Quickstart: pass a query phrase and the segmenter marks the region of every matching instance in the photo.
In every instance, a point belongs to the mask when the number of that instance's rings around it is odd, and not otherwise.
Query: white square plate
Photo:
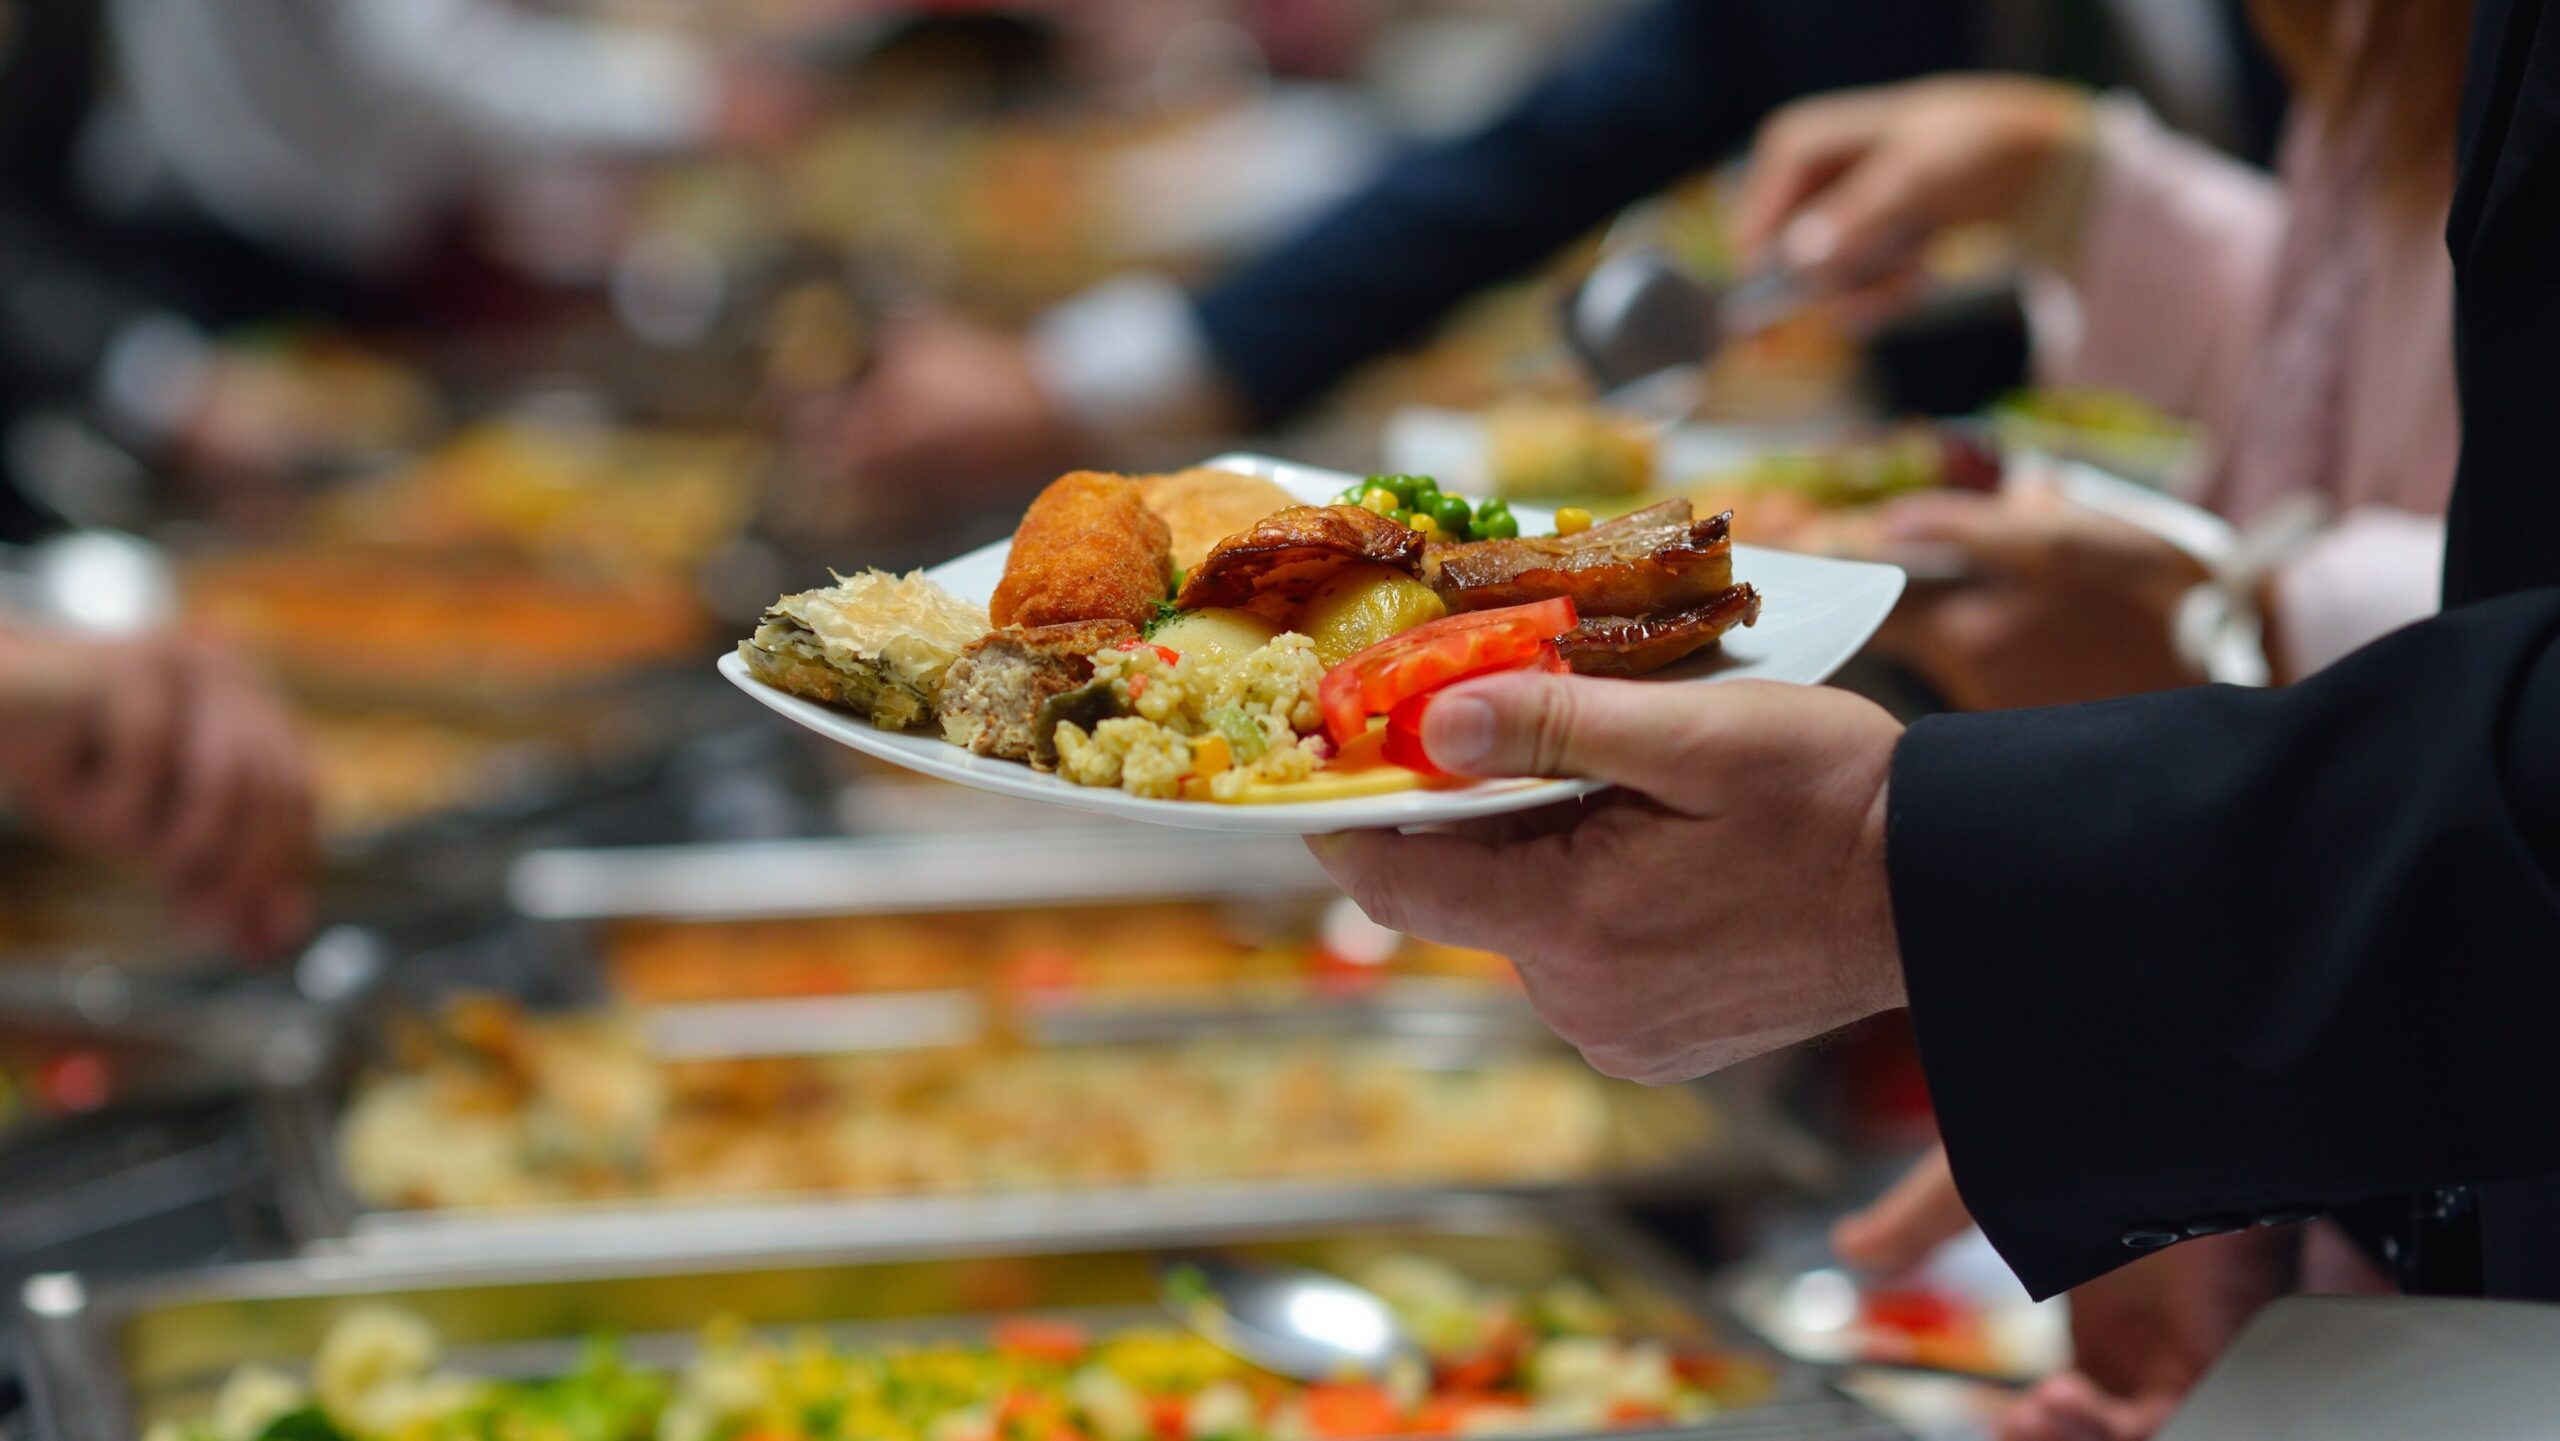
[[[1599,786],[1585,781],[1514,780],[1342,800],[1252,806],[1150,799],[1074,784],[1015,762],[977,756],[928,732],[887,732],[855,715],[793,696],[755,680],[734,651],[718,662],[721,673],[768,708],[831,740],[913,771],[980,789],[1125,819],[1193,829],[1304,834],[1413,827],[1520,811],[1589,793]],[[1825,680],[1861,648],[1889,613],[1904,586],[1904,574],[1895,567],[1736,546],[1735,577],[1759,588],[1764,610],[1756,627],[1728,632],[1719,649],[1647,677],[1647,683],[1708,683],[1748,679],[1814,684]],[[1268,477],[1306,502],[1329,503],[1355,477],[1253,455],[1228,455],[1208,465]],[[928,576],[962,599],[985,604],[1001,578],[1010,545],[1000,541],[926,571]],[[1515,505],[1524,531],[1543,532],[1552,526],[1551,512]]]

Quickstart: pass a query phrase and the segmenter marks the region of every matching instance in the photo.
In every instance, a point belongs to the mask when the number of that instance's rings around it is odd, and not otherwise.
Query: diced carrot
[[[1148,1399],[1148,1411],[1151,1428],[1158,1441],[1184,1441],[1188,1433],[1188,1408],[1184,1399],[1178,1396],[1155,1396]]]
[[[1446,1364],[1438,1372],[1443,1387],[1459,1391],[1481,1391],[1493,1388],[1510,1377],[1516,1366],[1516,1353],[1505,1348],[1481,1352],[1465,1360]]]
[[[1318,1437],[1341,1439],[1389,1436],[1402,1431],[1402,1415],[1391,1396],[1380,1386],[1361,1384],[1338,1384],[1312,1386],[1306,1394],[1304,1405],[1309,1429]]]
[[[1613,1404],[1607,1413],[1610,1423],[1616,1425],[1628,1425],[1647,1422],[1657,1422],[1667,1419],[1667,1413],[1657,1407],[1630,1401],[1622,1401]]]

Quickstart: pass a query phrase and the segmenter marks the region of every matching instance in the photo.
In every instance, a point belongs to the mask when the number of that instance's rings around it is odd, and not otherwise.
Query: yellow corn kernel
[[[1360,505],[1380,515],[1392,515],[1400,505],[1394,493],[1383,488],[1372,488],[1362,495]]]
[[[1231,743],[1223,736],[1214,735],[1196,739],[1192,745],[1194,761],[1192,774],[1204,780],[1218,775],[1229,769],[1233,760]]]
[[[1422,534],[1427,540],[1440,537],[1441,532],[1435,517],[1426,513],[1416,512],[1410,522],[1410,528]]]
[[[1593,524],[1593,515],[1588,509],[1580,507],[1562,507],[1555,512],[1556,535],[1570,536],[1589,530]]]

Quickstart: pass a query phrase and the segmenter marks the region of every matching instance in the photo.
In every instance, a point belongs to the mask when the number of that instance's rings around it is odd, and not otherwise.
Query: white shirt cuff
[[[1044,384],[1074,418],[1089,429],[1106,434],[1141,431],[1167,424],[1205,400],[1216,389],[1216,366],[1187,294],[1169,279],[1148,275],[1131,275],[1111,280],[1051,310],[1033,325],[1029,338],[1033,363]]]
[[[2375,507],[2352,511],[2275,575],[2274,593],[2279,613],[2278,632],[2293,674],[2309,675],[2390,632],[2435,614],[2439,610],[2445,539],[2443,518]]]

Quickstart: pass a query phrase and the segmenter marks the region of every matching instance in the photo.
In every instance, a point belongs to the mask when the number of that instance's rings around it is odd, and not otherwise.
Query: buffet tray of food
[[[1803,1369],[1724,1331],[1682,1268],[1603,1216],[1482,1201],[1374,1204],[1311,1220],[1241,1203],[1214,1218],[1148,1205],[1121,1208],[1110,1226],[1063,1234],[1023,1216],[924,1245],[845,1237],[814,1245],[700,1226],[647,1257],[595,1253],[570,1240],[540,1259],[317,1257],[122,1281],[46,1273],[22,1283],[15,1308],[36,1433],[50,1441],[370,1440],[385,1436],[540,1435],[991,1438],[1034,1434],[1066,1441],[1527,1432],[1550,1436],[1889,1437],[1898,1434]],[[1249,1266],[1302,1266],[1353,1281],[1379,1298],[1420,1354],[1373,1383],[1296,1381],[1258,1366],[1167,1302],[1169,1267],[1201,1255]]]
[[[1652,1089],[1606,1079],[1536,1028],[1517,1003],[1429,988],[1269,1010],[1071,1008],[1053,1023],[980,1025],[950,991],[648,1011],[606,1008],[540,1017],[507,1000],[468,999],[384,1050],[387,1060],[357,1076],[269,1094],[263,1115],[288,1230],[306,1247],[352,1254],[549,1254],[568,1244],[643,1255],[700,1233],[932,1238],[1028,1215],[1061,1232],[1106,1227],[1133,1205],[1213,1217],[1250,1203],[1310,1214],[1387,1195],[1605,1196],[1634,1199],[1812,1187],[1831,1159],[1747,1079]],[[807,1011],[831,1034],[794,1039]]]

